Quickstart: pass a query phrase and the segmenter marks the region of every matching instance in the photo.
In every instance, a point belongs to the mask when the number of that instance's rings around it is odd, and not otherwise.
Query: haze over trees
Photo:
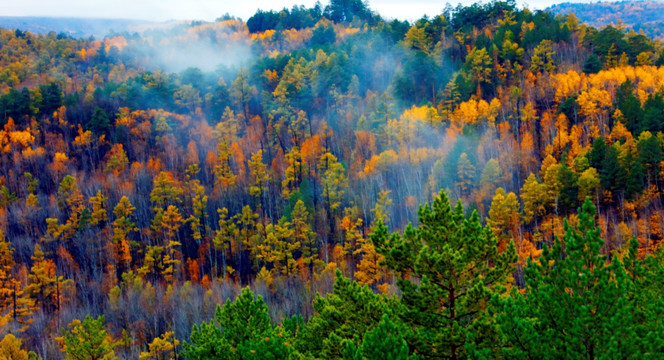
[[[10,358],[254,359],[579,358],[658,358],[662,351],[664,207],[664,49],[648,36],[612,26],[593,28],[574,17],[517,8],[512,1],[448,7],[440,15],[415,21],[385,20],[360,1],[333,0],[327,5],[258,12],[245,22],[229,16],[134,34],[113,34],[99,40],[0,28],[0,355]]]

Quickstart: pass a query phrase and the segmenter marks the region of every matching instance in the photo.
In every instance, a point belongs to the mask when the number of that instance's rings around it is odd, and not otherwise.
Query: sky
[[[317,0],[0,0],[0,16],[31,16],[138,19],[156,21],[177,20],[202,20],[211,21],[227,13],[246,20],[255,13],[257,9],[268,10],[272,9],[277,10],[295,5],[313,6]],[[440,14],[448,0],[369,0],[369,7],[386,18],[397,18],[401,20],[415,20],[421,18],[425,14],[429,16]],[[542,9],[561,1],[557,0],[516,0],[521,7],[525,5],[531,10]],[[460,2],[466,5],[473,4],[473,0],[453,0],[449,3],[455,6]],[[326,0],[321,0],[323,6],[330,2]]]

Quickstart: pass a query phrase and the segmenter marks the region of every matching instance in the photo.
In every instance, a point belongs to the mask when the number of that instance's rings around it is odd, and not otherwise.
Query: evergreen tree
[[[271,325],[267,307],[261,296],[255,297],[249,288],[244,288],[233,303],[229,299],[223,307],[218,306],[216,311],[215,318],[208,323],[203,322],[200,326],[194,325],[190,338],[190,342],[185,342],[183,346],[185,359],[283,359],[288,357],[289,348],[282,333]]]
[[[559,181],[561,185],[559,203],[562,209],[570,212],[578,202],[578,192],[579,190],[577,181],[579,177],[566,163],[565,156],[561,161],[561,166],[558,175]]]
[[[361,0],[331,0],[329,5],[325,9],[324,15],[331,20],[337,22],[350,22],[356,17],[363,21],[370,20],[372,16],[371,10],[367,7],[366,3]]]
[[[336,34],[332,25],[330,24],[320,24],[314,28],[312,32],[312,36],[310,41],[311,47],[327,45],[336,42]]]
[[[95,319],[87,315],[83,321],[76,319],[69,325],[70,330],[63,330],[63,344],[62,351],[66,354],[65,359],[70,360],[95,359],[112,360],[117,358],[114,353],[113,349],[115,345],[106,332],[104,323],[105,319],[103,315]]]
[[[382,319],[375,329],[367,332],[359,349],[350,341],[344,353],[344,359],[353,360],[380,360],[384,359],[403,360],[415,359],[417,355],[409,356],[409,349],[406,342],[403,337],[404,327],[394,323],[390,320],[388,315],[384,315]]]
[[[52,82],[48,85],[40,85],[41,101],[39,105],[39,109],[42,116],[52,116],[53,112],[58,110],[62,106],[63,100],[63,92],[59,86],[56,82]]]
[[[589,56],[584,64],[582,72],[589,74],[599,73],[598,72],[603,69],[602,68],[602,64],[600,58],[595,54],[593,53],[589,55]]]
[[[479,354],[489,352],[498,345],[497,331],[494,321],[487,311],[488,300],[494,292],[509,281],[516,257],[514,246],[511,241],[504,252],[498,253],[496,239],[489,226],[482,227],[477,212],[473,211],[469,217],[465,217],[460,201],[453,209],[445,193],[441,191],[431,206],[427,205],[419,208],[419,225],[416,229],[409,224],[401,237],[397,232],[388,237],[386,226],[379,224],[371,238],[377,249],[386,259],[385,264],[399,274],[398,285],[402,293],[400,315],[409,330],[405,337],[411,349],[424,357],[443,357],[453,359],[467,358]]]
[[[625,198],[630,199],[636,194],[643,190],[644,186],[644,177],[643,168],[640,161],[635,160],[631,151],[627,151],[626,154],[622,160],[622,168],[626,170],[624,171],[625,181]],[[626,169],[630,169],[628,173]]]
[[[643,119],[643,111],[641,108],[641,104],[637,97],[634,94],[635,89],[633,84],[629,79],[622,83],[616,91],[616,97],[618,109],[621,111],[625,125],[631,132],[635,132],[640,128],[640,124]]]
[[[96,106],[93,113],[91,118],[86,127],[91,130],[97,134],[102,134],[107,132],[111,126],[111,122],[109,116],[105,110],[97,106]]]
[[[625,179],[620,176],[624,170],[619,162],[618,151],[613,145],[612,147],[607,147],[607,150],[604,159],[603,158],[598,172],[600,177],[600,184],[604,190],[608,190],[614,193],[618,190],[624,189],[624,181]]]
[[[643,105],[643,122],[639,128],[639,132],[644,131],[649,131],[653,132],[662,131],[664,128],[664,98],[660,92],[656,94],[651,94]]]
[[[647,132],[643,132],[639,138],[637,145],[638,161],[643,168],[646,180],[648,184],[654,184],[657,178],[659,178],[659,165],[664,157],[664,153],[662,150],[660,140],[655,136]]]
[[[654,254],[649,254],[642,260],[639,256],[639,242],[633,237],[629,244],[629,250],[624,259],[624,264],[631,286],[627,291],[627,297],[631,302],[631,308],[633,312],[633,323],[634,331],[642,343],[641,351],[637,351],[634,355],[650,359],[659,358],[664,352],[664,251],[661,247],[656,250]]]
[[[565,221],[565,239],[556,238],[553,247],[545,247],[538,261],[529,259],[525,272],[526,284],[525,295],[513,288],[511,296],[504,299],[494,295],[493,303],[498,304],[497,319],[503,334],[509,345],[503,352],[508,358],[525,359],[590,359],[641,358],[638,345],[640,340],[635,334],[633,324],[633,310],[626,295],[630,287],[629,280],[621,262],[615,257],[607,265],[607,256],[600,253],[604,243],[600,236],[600,230],[594,225],[595,209],[588,197],[578,212],[579,225],[575,228]]]
[[[386,298],[376,294],[366,286],[362,286],[355,282],[342,276],[341,272],[337,271],[333,292],[324,297],[317,295],[313,305],[315,314],[306,325],[305,330],[297,337],[296,346],[301,353],[324,359],[338,359],[342,357],[347,346],[352,343],[355,348],[361,345],[363,334],[375,328],[386,310]]]

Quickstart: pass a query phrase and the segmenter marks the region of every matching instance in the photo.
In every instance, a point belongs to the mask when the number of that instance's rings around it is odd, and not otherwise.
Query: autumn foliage
[[[440,15],[415,21],[384,20],[360,1],[332,1],[327,7],[295,7],[279,13],[260,11],[246,22],[230,17],[147,30],[142,35],[113,35],[99,41],[0,29],[0,333],[0,349],[26,359],[30,349],[43,358],[76,358],[83,347],[92,345],[95,358],[162,359],[227,354],[230,359],[297,354],[319,358],[364,358],[379,345],[402,359],[410,356],[463,358],[501,354],[541,357],[542,352],[505,345],[509,325],[522,330],[516,320],[538,316],[549,300],[534,281],[551,281],[554,271],[547,262],[567,256],[566,240],[594,250],[593,267],[581,269],[598,279],[612,279],[606,295],[627,303],[625,275],[654,293],[646,278],[657,269],[664,233],[664,53],[661,44],[641,34],[610,26],[594,29],[574,17],[516,8],[511,1],[447,8]],[[192,43],[211,39],[221,54],[250,54],[240,62],[210,68],[172,68],[170,55],[156,56],[158,48]],[[226,330],[247,306],[261,318],[256,333],[239,336]],[[654,332],[652,323],[640,321],[639,335]],[[543,328],[531,331],[561,342]],[[568,288],[581,293],[597,283]],[[514,320],[489,315],[496,309]],[[376,312],[363,312],[360,300]],[[442,215],[451,217],[441,231]]]

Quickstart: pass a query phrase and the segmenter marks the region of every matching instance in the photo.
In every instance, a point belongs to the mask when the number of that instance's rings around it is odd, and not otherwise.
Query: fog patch
[[[204,72],[212,72],[224,67],[239,67],[248,64],[253,58],[250,39],[245,24],[238,20],[231,19],[212,23],[198,22],[177,22],[167,27],[163,26],[145,30],[140,40],[141,44],[134,44],[132,51],[138,52],[144,66],[149,69],[154,70],[160,69],[170,73],[177,73],[188,68],[197,68]]]

